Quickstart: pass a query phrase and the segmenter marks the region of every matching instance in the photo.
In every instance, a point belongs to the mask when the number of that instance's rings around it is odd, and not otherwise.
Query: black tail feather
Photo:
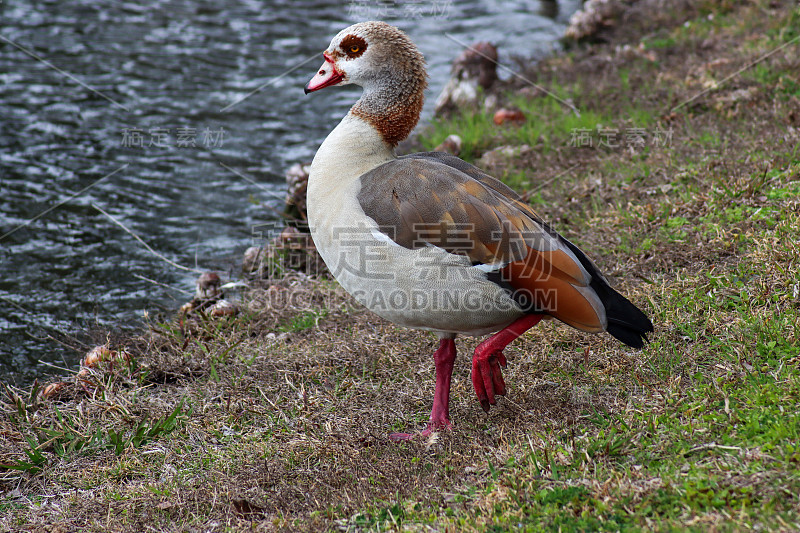
[[[592,277],[591,287],[596,293],[605,307],[607,319],[607,332],[628,346],[639,349],[648,341],[647,333],[654,331],[653,324],[643,312],[627,299],[612,288],[591,260],[578,248],[567,240],[561,237]]]
[[[604,280],[592,281],[592,286],[598,294],[606,309],[607,321],[607,332],[628,346],[639,349],[648,341],[646,333],[653,332],[654,328],[651,322],[644,313],[628,300],[613,289]]]

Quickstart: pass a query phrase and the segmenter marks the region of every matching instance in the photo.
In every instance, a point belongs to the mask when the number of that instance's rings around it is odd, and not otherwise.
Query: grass
[[[35,383],[26,399],[5,386],[6,404],[15,407],[15,413],[7,413],[8,420],[18,431],[17,440],[23,440],[21,448],[24,459],[15,458],[8,462],[0,463],[0,471],[17,471],[35,475],[41,473],[51,457],[68,460],[78,455],[87,455],[103,450],[112,450],[118,457],[130,448],[139,448],[180,428],[182,424],[191,414],[191,409],[184,413],[185,398],[179,401],[172,411],[160,417],[142,417],[137,421],[135,416],[126,408],[113,402],[108,394],[114,387],[113,382],[130,373],[130,367],[122,371],[110,369],[104,380],[97,380],[98,372],[81,377],[78,383],[86,392],[90,390],[93,397],[106,405],[109,412],[117,412],[119,421],[111,427],[111,417],[106,416],[101,420],[86,418],[80,410],[73,412],[63,411],[53,404],[49,425],[42,424],[36,417],[42,406],[39,386]]]
[[[462,141],[461,158],[472,162],[491,145],[531,145],[547,152],[551,146],[568,142],[576,131],[592,132],[601,126],[612,122],[611,116],[601,111],[585,110],[576,114],[557,99],[565,101],[574,97],[574,89],[551,86],[547,90],[557,98],[543,94],[533,98],[512,96],[509,100],[510,105],[522,111],[527,119],[522,125],[513,127],[495,125],[493,119],[494,112],[482,111],[468,111],[449,119],[435,119],[431,125],[430,130],[421,140],[425,149],[432,150],[454,131],[458,131]],[[642,125],[647,125],[650,121],[649,117],[643,117]]]
[[[618,289],[649,313],[657,330],[643,351],[628,351],[607,336],[586,335],[555,323],[541,324],[507,348],[509,394],[486,416],[474,401],[467,357],[479,340],[461,337],[450,402],[455,428],[426,440],[399,445],[388,442],[387,433],[421,427],[427,419],[433,388],[433,335],[397,328],[363,310],[332,281],[281,270],[279,279],[263,281],[243,297],[240,315],[218,319],[205,316],[154,320],[140,337],[107,341],[132,357],[126,364],[110,361],[66,379],[56,395],[42,396],[43,386],[3,392],[0,431],[0,530],[169,531],[311,530],[564,531],[791,531],[800,529],[800,213],[800,121],[797,99],[798,45],[790,45],[728,81],[680,105],[795,36],[800,11],[793,3],[705,1],[668,11],[637,3],[610,43],[547,58],[524,76],[578,107],[580,117],[551,98],[512,83],[503,99],[529,116],[524,126],[495,126],[490,113],[468,112],[435,122],[419,142],[430,148],[454,131],[463,137],[466,158],[476,160],[497,147],[526,145],[493,170],[519,189],[554,227],[592,255]],[[599,131],[645,128],[645,146],[600,146]],[[590,130],[591,145],[572,143],[575,130]],[[669,142],[653,143],[656,131],[671,132]]]
[[[279,326],[278,331],[285,332],[300,331],[313,328],[319,326],[319,321],[327,315],[327,311],[325,308],[320,310],[315,310],[307,311],[295,316],[291,317],[285,325]]]

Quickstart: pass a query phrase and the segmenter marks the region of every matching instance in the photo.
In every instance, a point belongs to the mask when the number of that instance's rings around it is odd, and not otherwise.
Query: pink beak
[[[329,86],[336,85],[344,79],[344,75],[336,70],[333,60],[324,52],[325,61],[320,69],[317,73],[306,85],[304,89],[305,94],[322,89]]]

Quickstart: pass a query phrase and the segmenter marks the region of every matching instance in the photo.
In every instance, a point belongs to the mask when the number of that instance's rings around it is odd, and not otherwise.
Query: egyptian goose
[[[420,153],[397,157],[393,148],[413,130],[420,116],[427,79],[424,57],[404,32],[384,22],[371,21],[352,25],[335,36],[323,54],[325,63],[305,87],[306,94],[331,86],[353,84],[363,87],[363,95],[321,145],[311,164],[307,195],[308,219],[313,240],[334,277],[357,300],[381,317],[403,326],[436,332],[441,342],[434,355],[436,379],[433,408],[423,436],[449,426],[449,392],[456,351],[454,340],[457,334],[480,335],[495,333],[476,347],[472,362],[472,383],[485,412],[507,391],[500,370],[507,365],[502,349],[547,315],[585,332],[607,332],[630,347],[641,348],[654,327],[644,313],[611,288],[601,272],[581,250],[550,228],[511,188],[453,155],[438,152]],[[416,434],[400,433],[390,435],[393,440],[410,440]]]

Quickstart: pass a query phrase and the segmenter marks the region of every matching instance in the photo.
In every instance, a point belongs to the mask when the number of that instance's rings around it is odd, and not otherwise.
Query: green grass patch
[[[577,113],[563,102],[580,101],[581,93],[577,86],[567,89],[562,87],[548,86],[549,95],[530,98],[515,96],[511,98],[511,105],[525,113],[526,121],[520,125],[494,125],[492,114],[484,111],[464,110],[447,119],[435,119],[428,130],[419,139],[425,149],[431,150],[437,146],[449,135],[456,131],[462,139],[462,151],[460,156],[467,161],[473,161],[484,152],[494,147],[504,145],[530,145],[545,153],[555,148],[567,146],[578,147],[587,145],[608,150],[619,149],[636,130],[642,130],[644,136],[651,134],[644,130],[653,126],[656,120],[652,112],[643,108],[627,105],[621,110],[611,108],[611,104],[605,105],[601,102],[594,102],[592,107],[579,107]]]
[[[192,413],[183,411],[185,399],[179,402],[171,413],[154,419],[144,417],[132,426],[113,428],[102,422],[86,425],[78,421],[72,416],[56,409],[56,422],[46,427],[39,427],[29,419],[26,406],[21,406],[19,416],[12,416],[11,420],[23,434],[28,446],[21,449],[27,459],[17,459],[10,463],[0,463],[0,470],[15,470],[33,473],[39,473],[48,462],[49,451],[59,458],[66,458],[79,452],[85,454],[105,450],[111,450],[117,455],[121,455],[128,447],[138,448],[175,431]]]
[[[328,315],[328,309],[317,309],[303,312],[290,318],[288,322],[278,327],[278,331],[285,332],[292,332],[305,330],[313,328],[319,325],[320,320]]]

